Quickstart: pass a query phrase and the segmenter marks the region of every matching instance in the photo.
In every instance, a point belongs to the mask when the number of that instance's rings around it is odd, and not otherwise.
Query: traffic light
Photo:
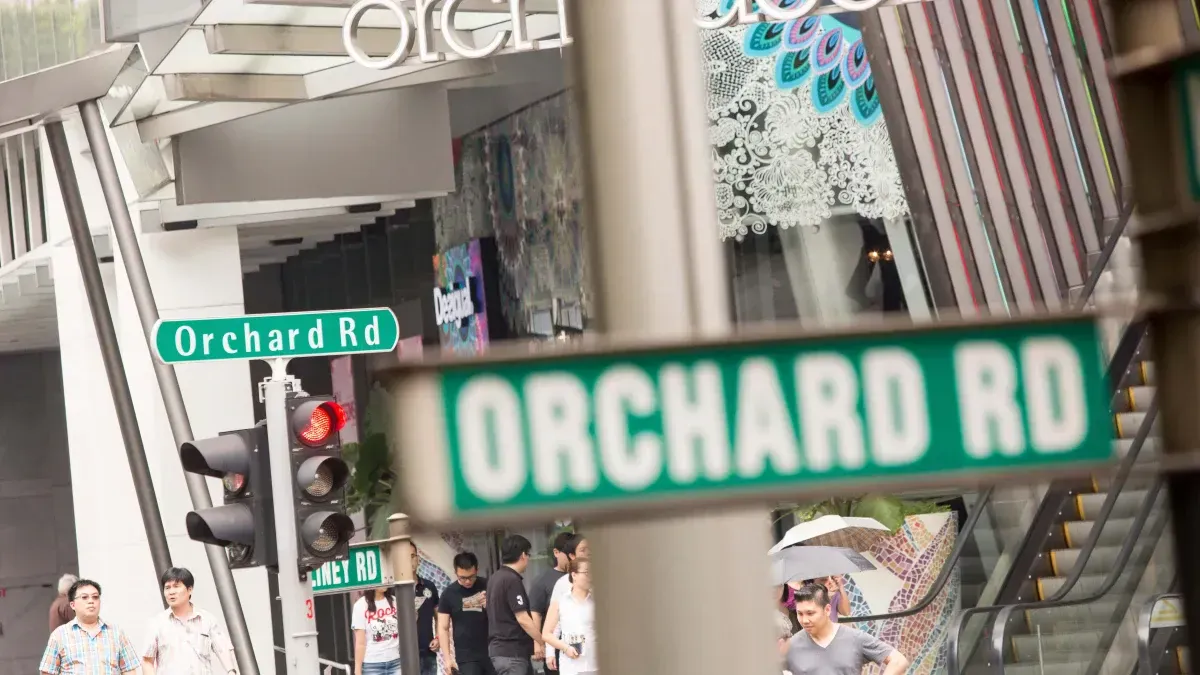
[[[301,570],[313,570],[328,561],[347,558],[349,542],[354,533],[354,524],[347,514],[344,492],[350,473],[349,467],[342,458],[340,432],[346,421],[344,410],[331,396],[302,396],[287,399],[287,417],[290,427],[290,454],[294,480],[293,494],[296,530],[298,539],[298,565]]]
[[[277,565],[272,492],[266,422],[261,422],[253,428],[227,432],[212,438],[196,440],[183,444],[179,450],[184,471],[223,479],[224,505],[187,513],[186,526],[189,537],[193,540],[225,547],[232,569]]]

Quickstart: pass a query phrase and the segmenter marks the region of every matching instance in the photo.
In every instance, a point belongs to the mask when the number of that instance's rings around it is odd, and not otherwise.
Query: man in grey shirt
[[[830,602],[828,591],[821,585],[812,584],[802,587],[795,595],[795,610],[797,618],[804,630],[796,634],[787,642],[785,655],[787,670],[794,675],[859,675],[867,660],[883,666],[883,675],[902,675],[908,666],[908,660],[894,648],[875,637],[853,628],[836,623],[830,619]]]

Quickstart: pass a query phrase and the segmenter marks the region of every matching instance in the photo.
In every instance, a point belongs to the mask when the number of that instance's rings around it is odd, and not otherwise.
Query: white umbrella
[[[774,585],[783,585],[797,578],[810,579],[831,576],[838,576],[877,569],[872,562],[859,553],[847,548],[816,546],[796,546],[770,555],[772,581]]]
[[[768,551],[773,554],[787,548],[801,544],[808,544],[851,548],[858,551],[866,551],[875,543],[890,533],[889,529],[876,519],[861,517],[844,517],[836,515],[827,515],[797,525],[789,529],[778,543]]]

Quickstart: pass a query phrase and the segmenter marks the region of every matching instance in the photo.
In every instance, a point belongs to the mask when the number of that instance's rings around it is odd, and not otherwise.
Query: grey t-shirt
[[[868,634],[845,625],[840,625],[828,646],[824,647],[817,645],[804,630],[790,638],[786,660],[787,668],[793,675],[859,675],[867,660],[879,664],[894,651],[893,647]]]

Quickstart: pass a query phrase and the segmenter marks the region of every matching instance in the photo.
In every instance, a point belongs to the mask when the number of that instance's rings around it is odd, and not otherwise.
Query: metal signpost
[[[287,375],[287,362],[294,357],[388,352],[398,344],[399,328],[395,314],[387,307],[318,312],[248,315],[235,317],[159,320],[154,325],[151,342],[159,362],[170,364],[233,359],[264,359],[272,365],[272,375],[261,384],[261,396],[265,404],[272,489],[278,565],[278,582],[282,609],[284,644],[288,675],[319,675],[319,664],[314,601],[314,584],[326,591],[328,586],[344,586],[335,593],[369,585],[373,574],[382,583],[412,577],[398,576],[378,545],[353,550],[349,561],[326,563],[330,569],[320,573],[320,584],[310,583],[301,572],[293,501],[285,496],[293,494],[294,486],[287,399],[301,394],[299,381]],[[343,574],[352,574],[358,584],[345,585]],[[388,541],[407,541],[407,532]],[[414,650],[408,660],[415,662],[417,656]],[[398,606],[406,605],[398,598]]]
[[[712,503],[759,502],[807,493],[913,484],[948,484],[1063,469],[1088,470],[1112,459],[1111,425],[1095,321],[1062,316],[1028,322],[984,322],[718,342],[517,357],[472,359],[447,365],[416,364],[394,380],[397,440],[408,452],[401,478],[411,515],[423,522],[443,523],[557,515],[589,516]]]

